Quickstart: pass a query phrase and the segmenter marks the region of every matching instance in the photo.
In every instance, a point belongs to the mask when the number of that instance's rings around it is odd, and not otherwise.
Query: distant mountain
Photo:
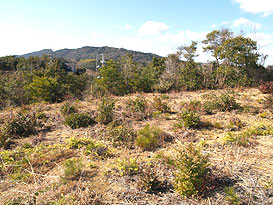
[[[150,53],[146,53],[129,50],[122,48],[106,47],[108,46],[101,47],[97,47],[85,46],[85,47],[74,49],[62,49],[55,51],[54,51],[50,49],[46,49],[22,55],[20,56],[27,57],[25,58],[32,56],[41,56],[45,54],[50,54],[55,56],[56,57],[63,58],[66,60],[70,61],[74,61],[76,60],[77,62],[83,59],[96,59],[97,55],[101,54],[105,54],[104,55],[105,60],[113,59],[117,59],[128,54],[131,54],[136,62],[142,63],[146,63],[151,61],[153,57],[160,57],[160,56]]]

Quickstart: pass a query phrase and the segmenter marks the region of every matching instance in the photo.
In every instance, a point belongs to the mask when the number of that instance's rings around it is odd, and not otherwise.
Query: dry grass
[[[220,112],[210,115],[201,114],[200,119],[204,125],[196,129],[188,130],[176,127],[178,116],[186,103],[194,100],[204,102],[206,95],[212,93],[217,95],[221,94],[223,90],[172,93],[168,94],[167,102],[171,110],[171,114],[160,113],[155,116],[152,104],[154,98],[161,95],[156,93],[143,94],[148,104],[149,116],[140,120],[132,119],[124,115],[127,100],[136,96],[113,97],[116,101],[115,119],[122,122],[137,131],[147,123],[157,126],[173,138],[173,142],[166,142],[162,148],[157,148],[154,152],[142,151],[136,147],[132,149],[124,147],[114,147],[112,142],[103,138],[107,126],[98,124],[88,128],[72,129],[64,125],[64,120],[59,111],[62,104],[40,104],[29,106],[29,109],[43,111],[48,117],[47,124],[50,128],[28,138],[16,140],[13,148],[23,146],[26,142],[35,147],[41,143],[50,147],[57,144],[63,148],[55,149],[50,149],[44,154],[39,153],[39,158],[35,154],[21,167],[30,175],[29,180],[24,181],[10,178],[9,167],[15,165],[4,162],[2,155],[0,165],[0,204],[10,203],[29,204],[33,203],[42,204],[102,204],[106,203],[115,204],[121,203],[134,204],[140,203],[159,204],[230,204],[224,187],[233,187],[240,203],[257,204],[273,204],[272,194],[273,190],[273,135],[251,137],[252,143],[246,147],[242,147],[235,144],[224,144],[223,139],[227,132],[239,132],[256,124],[272,125],[273,117],[272,112],[263,108],[262,100],[265,96],[257,89],[245,89],[229,90],[234,94],[236,101],[244,107],[242,111]],[[194,199],[183,199],[173,191],[173,166],[168,164],[168,160],[175,156],[176,149],[182,149],[189,141],[202,148],[203,152],[209,155],[212,173],[211,187],[208,192],[202,197]],[[136,158],[140,163],[157,163],[160,168],[158,172],[159,178],[168,185],[164,192],[151,194],[140,190],[140,175],[119,177],[115,172],[116,160],[125,158]],[[113,156],[105,159],[101,159],[90,156],[84,154],[84,148],[76,149],[70,149],[66,147],[66,140],[72,137],[78,138],[91,138],[95,140],[99,140],[111,149]],[[64,161],[73,157],[81,158],[84,165],[82,174],[78,180],[63,182],[61,178],[64,171]],[[84,101],[77,101],[73,103],[79,111],[96,113],[100,100],[89,97]],[[229,125],[231,120],[238,119],[244,124],[240,129],[232,131]],[[0,113],[1,120],[16,110],[9,108]],[[265,118],[258,116],[265,111],[269,114]],[[164,152],[164,158],[155,158]]]

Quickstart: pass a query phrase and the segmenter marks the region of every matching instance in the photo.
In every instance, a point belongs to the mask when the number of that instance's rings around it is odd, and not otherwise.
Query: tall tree
[[[178,48],[179,49],[178,53],[183,56],[183,57],[186,61],[183,66],[180,66],[180,69],[178,75],[178,79],[179,85],[183,87],[188,90],[193,90],[198,89],[202,87],[202,81],[203,77],[202,73],[200,69],[201,69],[195,61],[194,58],[198,56],[196,53],[197,51],[197,42],[193,41],[192,41],[190,45],[188,46],[185,45]]]
[[[228,29],[224,28],[220,30],[215,30],[207,34],[206,39],[201,42],[207,46],[203,47],[204,51],[207,52],[211,53],[214,58],[218,68],[220,64],[219,59],[220,61],[220,55],[221,47],[224,43],[227,40],[232,38],[233,36],[233,32],[232,32]]]

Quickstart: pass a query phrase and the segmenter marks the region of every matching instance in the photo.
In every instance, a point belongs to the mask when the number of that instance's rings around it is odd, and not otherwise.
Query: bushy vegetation
[[[113,119],[114,115],[115,101],[109,98],[103,98],[101,101],[101,102],[98,109],[98,114],[96,120],[101,123],[103,124],[107,124],[111,122]]]
[[[138,96],[134,99],[128,99],[126,102],[126,114],[127,116],[135,118],[141,120],[148,116],[148,110],[147,112],[148,107],[147,102],[144,97],[140,96]]]
[[[154,109],[159,112],[162,113],[170,113],[171,111],[169,105],[168,107],[168,103],[167,103],[165,98],[164,95],[162,95],[158,97],[155,97],[153,102],[152,104]]]
[[[122,160],[119,159],[117,162],[117,168],[120,176],[129,175],[133,175],[137,173],[138,173],[139,169],[139,164],[138,164],[136,159],[132,158],[126,158]]]
[[[235,144],[240,146],[244,146],[244,147],[248,146],[250,142],[249,143],[250,136],[245,133],[236,133],[228,132],[223,138],[224,143],[229,144]]]
[[[113,142],[115,146],[116,145],[124,145],[129,148],[133,146],[135,142],[136,136],[136,132],[131,128],[127,127],[127,126],[122,124],[120,125],[110,124],[110,126],[108,126],[107,133],[107,139]]]
[[[65,124],[67,125],[73,129],[75,129],[83,127],[87,127],[96,123],[96,122],[89,114],[85,113],[73,113],[65,117]]]
[[[83,170],[82,171],[83,166],[82,161],[79,159],[69,159],[65,161],[64,166],[64,174],[63,179],[66,180],[75,180],[79,178],[82,174]]]
[[[211,114],[216,111],[221,111],[223,112],[235,110],[240,108],[240,106],[236,101],[234,96],[227,93],[224,93],[219,96],[214,95],[208,96],[209,100],[205,101],[203,106],[204,110],[207,114]]]
[[[138,132],[137,138],[136,141],[136,145],[143,149],[144,150],[152,150],[162,145],[164,141],[163,133],[161,129],[155,126],[148,124],[146,124],[142,130],[141,128]]]
[[[258,125],[249,127],[249,128],[244,129],[242,132],[236,133],[232,132],[228,132],[223,138],[224,143],[229,144],[235,144],[237,145],[246,147],[250,145],[253,138],[253,137],[258,136],[265,136],[272,135],[273,133],[273,126],[268,126],[261,124]]]
[[[14,106],[18,106],[24,104],[28,104],[32,102],[43,101],[50,102],[50,103],[63,101],[68,96],[77,98],[81,98],[87,88],[91,78],[84,74],[79,75],[67,73],[68,68],[64,61],[60,59],[47,56],[37,57],[30,57],[26,59],[21,57],[8,57],[0,57],[0,70],[3,70],[7,72],[0,73],[1,84],[0,82],[0,100],[1,98],[0,108],[11,105]]]
[[[208,182],[209,166],[209,162],[207,156],[204,156],[199,149],[194,147],[193,144],[189,144],[184,150],[180,151],[176,160],[175,165],[177,170],[175,173],[175,180],[174,187],[177,192],[182,196],[187,197],[193,197],[201,194],[206,189],[206,185]]]
[[[87,155],[91,155],[94,157],[96,157],[102,159],[112,156],[111,152],[107,146],[101,142],[100,141],[96,141],[90,138],[81,138],[77,139],[73,137],[67,140],[67,147],[71,149],[79,149],[84,148],[84,154]]]
[[[69,73],[65,61],[48,56],[24,58],[10,57],[0,58],[0,109],[4,109],[0,114],[0,176],[5,186],[0,186],[0,204],[96,204],[103,197],[103,203],[155,203],[159,202],[175,204],[182,203],[226,203],[237,203],[262,204],[270,201],[270,190],[273,180],[267,176],[270,171],[272,149],[269,140],[273,132],[271,121],[273,98],[268,81],[273,77],[260,63],[262,56],[258,53],[256,42],[226,30],[209,32],[204,43],[204,50],[212,54],[214,61],[205,65],[195,62],[197,42],[179,47],[177,52],[162,58],[155,58],[148,64],[139,64],[130,56],[108,61],[97,71],[90,75]],[[231,87],[256,86],[261,80],[265,81],[264,85],[269,85],[264,89],[267,94],[256,93],[257,89],[247,88],[225,89]],[[222,87],[226,90],[187,92],[183,90],[216,89]],[[95,126],[84,129],[72,130],[63,126],[63,122],[74,129],[100,123]],[[11,107],[22,105],[23,111],[13,114],[18,108]],[[160,92],[165,94],[146,94],[142,92]],[[211,166],[206,153],[212,155]],[[253,126],[253,122],[258,120],[262,123]],[[240,100],[245,108],[241,113]],[[223,191],[225,186],[234,187]],[[87,96],[86,101],[77,100]],[[177,195],[190,198],[185,200]],[[177,129],[177,125],[187,129]],[[67,141],[67,133],[72,136]],[[181,150],[189,142],[193,143]],[[48,104],[66,101],[61,104]],[[201,93],[219,93],[205,95]],[[269,188],[262,182],[268,182]],[[45,129],[40,128],[45,123]],[[208,116],[203,113],[216,115]],[[256,164],[252,167],[254,159]]]
[[[157,167],[154,164],[150,163],[144,165],[141,170],[141,180],[140,184],[141,188],[148,192],[152,193],[160,190],[161,188],[162,190],[163,185],[162,181],[159,179]]]
[[[60,109],[60,111],[63,116],[69,115],[75,113],[77,113],[77,111],[75,107],[75,106],[68,102],[64,103]]]
[[[193,42],[189,45],[184,45],[179,47],[177,52],[169,55],[163,58],[154,58],[150,63],[145,65],[136,63],[132,55],[128,55],[118,59],[108,61],[103,67],[99,69],[98,78],[91,77],[85,74],[75,74],[67,73],[68,67],[64,60],[48,56],[23,58],[10,56],[0,58],[0,70],[9,71],[1,74],[0,93],[0,108],[9,105],[18,105],[37,101],[56,102],[61,102],[68,96],[76,98],[82,98],[87,91],[92,80],[92,93],[96,96],[100,94],[110,93],[116,95],[124,95],[129,93],[142,92],[152,92],[156,91],[163,92],[186,90],[196,90],[206,88],[223,88],[243,86],[257,86],[257,82],[265,81],[265,83],[259,87],[264,93],[272,92],[272,82],[266,82],[273,78],[272,72],[263,67],[262,63],[263,55],[258,52],[257,43],[249,38],[240,35],[236,35],[227,29],[213,31],[207,34],[206,38],[203,42],[205,46],[204,51],[212,54],[215,60],[208,65],[197,64],[194,59],[197,55],[197,42]]]
[[[27,111],[21,110],[23,111],[20,111],[14,115],[10,116],[7,120],[0,128],[0,145],[5,147],[6,145],[7,147],[10,140],[23,137],[27,137],[30,135],[35,133],[37,127],[41,127],[43,125],[40,120],[36,117],[35,113],[32,113]]]
[[[181,125],[186,128],[194,128],[198,126],[200,119],[199,115],[196,113],[192,111],[184,111],[180,114],[179,121],[179,125]]]

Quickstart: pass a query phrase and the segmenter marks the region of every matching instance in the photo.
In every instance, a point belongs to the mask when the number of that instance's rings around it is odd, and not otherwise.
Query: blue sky
[[[57,49],[68,48],[78,48],[84,46],[110,46],[154,53],[164,56],[175,51],[178,46],[188,44],[191,40],[202,41],[208,32],[224,27],[229,28],[236,33],[243,31],[246,36],[258,41],[260,48],[260,52],[269,55],[267,64],[273,64],[273,0],[267,0],[191,0],[78,0],[0,0],[0,24],[1,28],[0,37],[0,56],[18,54],[22,54],[47,48]],[[200,55],[197,60],[205,62],[209,59],[208,55],[202,53],[202,46],[200,43],[198,51]]]

